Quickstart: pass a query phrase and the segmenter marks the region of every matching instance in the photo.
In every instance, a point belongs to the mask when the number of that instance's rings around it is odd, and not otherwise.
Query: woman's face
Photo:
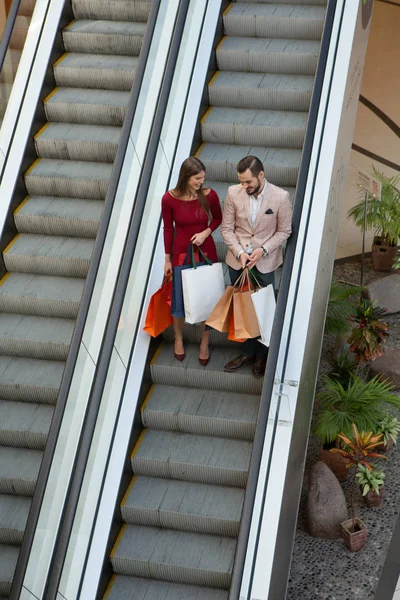
[[[191,189],[195,190],[199,190],[203,184],[204,183],[205,175],[205,171],[202,171],[190,177],[188,181],[188,187]]]

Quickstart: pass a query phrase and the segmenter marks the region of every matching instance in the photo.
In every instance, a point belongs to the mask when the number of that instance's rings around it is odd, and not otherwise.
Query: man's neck
[[[264,178],[261,183],[259,190],[255,193],[253,195],[256,200],[258,197],[262,192],[264,188],[265,184],[265,178]]]

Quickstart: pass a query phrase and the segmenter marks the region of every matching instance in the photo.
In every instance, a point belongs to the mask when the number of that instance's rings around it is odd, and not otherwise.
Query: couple
[[[222,223],[221,232],[228,249],[226,260],[229,270],[231,282],[235,282],[245,267],[253,267],[262,286],[274,285],[274,271],[283,263],[282,245],[291,233],[292,210],[288,192],[266,181],[262,162],[256,156],[248,156],[239,161],[237,168],[239,184],[229,187],[222,216],[218,195],[213,189],[203,187],[206,171],[202,161],[192,156],[183,161],[176,187],[165,193],[162,199],[162,213],[164,228],[165,262],[164,271],[166,275],[172,272],[172,267],[178,264],[180,255],[185,255],[190,242],[200,247],[212,262],[218,261],[215,244],[211,235]],[[253,376],[262,377],[265,371],[268,349],[255,338],[242,343],[242,354],[225,365],[225,372],[234,372],[244,365],[253,363]],[[184,316],[173,316],[174,336],[174,357],[182,362],[185,357],[183,338]],[[202,337],[200,345],[199,361],[205,367],[209,360],[209,328],[202,322]]]

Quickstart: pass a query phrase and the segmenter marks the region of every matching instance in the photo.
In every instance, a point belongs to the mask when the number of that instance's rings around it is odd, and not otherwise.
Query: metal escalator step
[[[159,349],[150,364],[153,383],[171,385],[223,391],[238,392],[249,394],[261,394],[263,379],[256,379],[252,374],[252,365],[243,366],[237,373],[227,373],[223,372],[224,365],[241,353],[241,349],[219,347],[211,349],[210,360],[207,366],[203,367],[198,361],[199,349],[198,345],[189,345],[185,346],[186,354],[184,361],[180,362],[175,359],[173,353],[173,345],[164,343]]]
[[[224,25],[227,35],[253,37],[267,37],[317,40],[321,38],[326,11],[324,7],[316,6],[293,5],[276,3],[264,3],[236,2],[229,11],[224,14]]]
[[[216,50],[218,69],[224,71],[237,71],[261,73],[273,73],[305,75],[314,75],[316,69],[320,46],[319,41],[238,37],[225,36]]]
[[[0,313],[0,354],[51,360],[66,360],[75,324],[74,320],[70,319],[50,318],[18,314]]]
[[[18,232],[23,233],[69,236],[94,239],[97,234],[104,205],[103,201],[98,201],[89,199],[69,198],[61,198],[53,196],[31,196],[26,198],[14,213],[14,219]]]
[[[156,580],[120,575],[113,575],[112,579],[103,600],[208,600],[228,600],[228,594],[225,590],[201,587]]]
[[[259,396],[218,391],[211,391],[195,388],[184,388],[175,386],[153,385],[141,409],[141,416],[143,425],[148,428],[161,429],[188,433],[252,440],[254,435],[259,406]]]
[[[280,4],[283,5],[287,4],[292,5],[300,5],[304,6],[308,5],[313,6],[326,6],[328,1],[329,0],[280,0]],[[241,3],[262,4],[276,4],[276,0],[240,0]]]
[[[18,546],[6,545],[0,545],[0,597],[6,597],[10,592],[16,566],[20,549]]]
[[[153,477],[164,477],[187,481],[245,488],[247,479],[252,444],[247,441],[196,435],[175,432],[144,429],[132,453],[131,458],[132,469],[135,474]]]
[[[68,87],[130,91],[132,86],[138,62],[138,57],[79,53],[66,53],[54,64],[53,69],[57,86],[62,87]]]
[[[64,362],[4,356],[0,356],[0,397],[7,400],[33,402],[47,404],[55,404],[57,399],[65,364]]]
[[[33,496],[37,478],[42,458],[42,451],[4,447],[0,447],[0,493],[5,494],[25,496]]]
[[[141,525],[174,529],[206,534],[234,537],[238,535],[244,496],[244,490],[235,488],[178,481],[167,479],[136,476],[133,479],[121,506],[122,517],[125,522],[132,525]]]
[[[54,236],[22,233],[17,235],[3,253],[3,258],[8,272],[32,273],[52,276],[75,277],[86,278],[94,246],[94,240],[82,238]]]
[[[38,316],[73,319],[77,316],[85,282],[83,279],[37,275],[18,273],[12,273],[6,275],[0,282],[0,311],[21,314],[28,314]]]
[[[215,330],[210,330],[210,345],[213,347],[217,346],[221,348],[221,346],[230,348],[235,347],[241,349],[236,342],[228,340],[226,333],[221,333]],[[192,343],[199,344],[201,339],[201,329],[199,325],[192,325],[184,323],[183,335],[186,342],[192,344]],[[164,339],[169,342],[172,342],[174,338],[173,328],[171,327],[166,330],[162,334]]]
[[[252,109],[245,109],[214,107],[202,118],[201,127],[202,140],[206,142],[224,144],[231,144],[281,147],[302,149],[304,141],[308,115],[306,112],[283,111],[272,111]]]
[[[72,0],[72,4],[74,15],[76,19],[100,19],[126,21],[146,22],[150,14],[151,0]]]
[[[218,71],[208,86],[210,105],[235,108],[248,108],[268,110],[292,110],[301,112],[309,110],[314,80],[312,76],[254,73],[241,73],[230,71]]]
[[[119,574],[153,578],[182,583],[215,587],[229,589],[236,544],[236,540],[229,538],[147,527],[133,526],[124,526],[111,554],[111,561],[115,572]]]
[[[146,23],[138,23],[127,21],[99,20],[100,19],[86,20],[75,20],[63,30],[62,35],[65,48],[67,52],[89,53],[111,55],[139,56],[146,27]]]
[[[61,123],[48,123],[39,133],[35,135],[35,145],[38,156],[42,158],[52,159],[84,161],[91,161],[113,163],[115,159],[121,132],[121,128],[117,127]]]
[[[44,450],[53,414],[53,407],[40,404],[0,400],[0,446],[6,446],[39,450]],[[1,500],[0,502],[0,517],[1,515]]]
[[[264,164],[266,179],[279,186],[296,186],[301,156],[301,150],[293,149],[270,148],[246,145],[231,145],[204,143],[196,154],[206,167],[208,176],[212,179],[223,181],[234,179],[237,175],[237,171],[236,167],[239,160],[247,155],[257,155]]]
[[[84,197],[89,199],[104,200],[106,196],[113,166],[109,163],[105,163],[65,160],[39,159],[28,169],[24,177],[27,190],[29,195],[38,195],[68,197],[77,198]]]
[[[52,94],[45,100],[44,104],[46,115],[49,121],[56,122],[62,122],[89,125],[122,126],[125,117],[130,95],[129,92],[110,90],[104,90],[98,89],[94,93],[92,89],[68,88],[56,88]]]
[[[31,504],[31,499],[24,497],[17,497],[9,495],[0,495],[0,544],[14,544],[21,545]]]

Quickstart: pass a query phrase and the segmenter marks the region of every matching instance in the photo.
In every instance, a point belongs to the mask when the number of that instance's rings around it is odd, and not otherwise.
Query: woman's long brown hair
[[[202,171],[206,172],[205,166],[197,157],[187,157],[182,164],[180,170],[177,184],[173,191],[175,195],[181,198],[188,194],[188,183],[190,178],[194,175],[196,175]],[[203,189],[202,185],[198,191],[198,200],[201,207],[208,216],[211,217],[209,203]]]

